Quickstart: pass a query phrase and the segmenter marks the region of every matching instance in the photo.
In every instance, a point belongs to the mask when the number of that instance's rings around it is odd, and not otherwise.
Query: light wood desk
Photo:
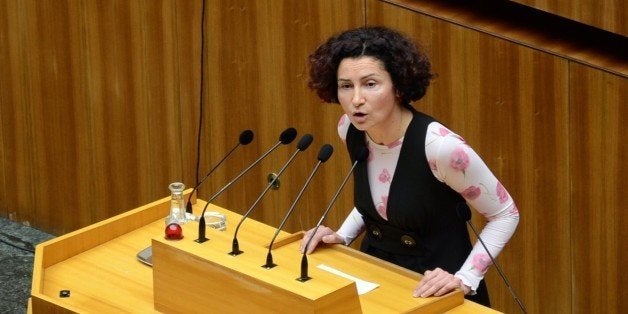
[[[200,245],[193,240],[197,238],[198,222],[189,222],[183,226],[184,239],[177,241],[164,241],[163,237],[165,225],[164,219],[168,212],[170,196],[157,201],[38,245],[35,256],[31,299],[29,303],[29,313],[83,313],[87,312],[108,313],[130,312],[139,313],[156,313],[153,282],[153,269],[137,260],[136,254],[154,241],[191,251],[199,250],[193,254],[210,256],[220,251],[221,256],[228,256],[235,226],[240,219],[241,215],[210,204],[207,211],[219,211],[227,216],[227,230],[223,231],[207,228],[207,236],[210,240]],[[359,297],[363,313],[396,313],[425,304],[442,304],[445,308],[436,312],[459,313],[498,313],[475,303],[463,300],[460,290],[445,297],[424,299],[411,297],[411,289],[421,275],[370,257],[347,247],[337,245],[322,249],[333,255],[343,255],[343,259],[330,259],[320,260],[316,253],[309,255],[309,275],[314,278],[323,278],[330,275],[314,267],[319,264],[326,264],[359,278],[380,284],[378,288]],[[238,236],[243,255],[229,258],[252,259],[257,270],[264,271],[261,265],[265,263],[267,245],[275,232],[275,228],[248,218],[241,227]],[[282,267],[291,267],[295,278],[299,276],[300,258],[285,260],[286,254],[298,254],[298,241],[283,240],[297,237],[288,233],[281,232],[273,248],[274,262]],[[366,274],[356,271],[370,267],[386,267],[387,271],[383,277],[380,271]],[[193,207],[198,214],[206,203],[200,199]],[[60,297],[61,290],[70,290],[70,297]],[[391,298],[390,289],[402,289],[403,293],[397,293]],[[450,302],[463,303],[453,307]],[[193,302],[182,298],[181,302]]]

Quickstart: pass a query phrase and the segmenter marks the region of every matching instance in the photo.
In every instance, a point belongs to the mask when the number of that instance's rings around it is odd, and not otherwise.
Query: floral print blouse
[[[519,219],[518,209],[509,193],[493,174],[477,153],[461,137],[437,122],[432,122],[428,127],[425,142],[425,152],[433,174],[440,181],[446,184],[464,197],[468,204],[486,218],[487,222],[480,235],[493,257],[497,256],[513,234]],[[374,204],[381,217],[387,219],[386,212],[389,189],[399,156],[403,140],[402,138],[389,145],[381,145],[374,142],[367,136],[367,145],[369,152],[367,163],[369,182]],[[475,291],[492,262],[481,243],[475,243],[469,256],[455,276],[461,279],[463,283]],[[363,231],[365,225],[361,215],[354,207],[337,232],[349,244]],[[338,125],[338,131],[341,138],[345,142],[350,121],[347,116],[343,114]]]

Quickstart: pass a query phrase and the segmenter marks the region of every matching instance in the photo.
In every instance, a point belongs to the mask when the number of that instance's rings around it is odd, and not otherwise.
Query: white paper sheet
[[[323,270],[324,270],[342,277],[356,282],[356,285],[359,295],[362,295],[380,286],[378,284],[374,283],[363,280],[347,274],[343,272],[326,265],[321,264],[316,267]]]

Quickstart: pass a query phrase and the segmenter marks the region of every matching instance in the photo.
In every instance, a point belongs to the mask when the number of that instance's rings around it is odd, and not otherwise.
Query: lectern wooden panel
[[[495,311],[463,299],[461,291],[455,291],[441,298],[412,298],[411,292],[421,275],[363,254],[348,247],[337,245],[322,247],[309,256],[309,274],[312,279],[303,283],[296,280],[300,273],[301,254],[298,250],[300,235],[281,232],[272,250],[276,267],[268,269],[262,267],[266,260],[267,246],[276,229],[251,219],[245,221],[240,229],[238,237],[243,254],[236,256],[229,255],[234,228],[242,216],[211,204],[207,209],[224,213],[227,218],[227,231],[221,231],[209,228],[207,234],[210,240],[202,244],[196,242],[198,223],[190,222],[183,226],[184,238],[178,241],[164,240],[164,219],[168,212],[170,197],[157,201],[38,245],[35,256],[32,289],[29,312],[38,313],[89,313],[136,312],[147,313],[170,312],[234,312],[266,310],[270,312],[289,308],[289,312],[320,313],[344,312],[379,313],[389,312],[456,313],[491,313]],[[379,284],[378,288],[361,295],[356,294],[355,282],[317,268],[322,263],[355,277]],[[136,260],[136,253],[153,244],[153,269]],[[194,206],[194,211],[199,213],[206,203],[199,200]],[[64,297],[59,294],[63,290],[69,291],[69,296]]]
[[[265,269],[261,267],[263,261],[259,258],[255,259],[250,255],[242,255],[234,258],[221,251],[230,261],[220,260],[216,261],[208,260],[172,246],[167,243],[153,240],[154,285],[155,308],[160,311],[170,313],[178,312],[183,313],[199,312],[208,309],[217,313],[245,313],[253,309],[258,313],[361,313],[361,307],[356,290],[355,283],[343,278],[337,278],[332,283],[319,281],[312,284],[299,282],[295,279],[299,274],[282,272],[281,269]],[[302,291],[293,287],[299,285],[303,286]],[[195,302],[180,302],[183,300],[195,300]]]

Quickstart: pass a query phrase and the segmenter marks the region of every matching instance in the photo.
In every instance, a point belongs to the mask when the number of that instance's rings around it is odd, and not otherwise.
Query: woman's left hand
[[[413,297],[420,297],[441,296],[459,287],[466,294],[470,291],[469,287],[463,284],[461,280],[446,271],[439,268],[433,269],[435,270],[425,272],[423,277],[413,292]]]

